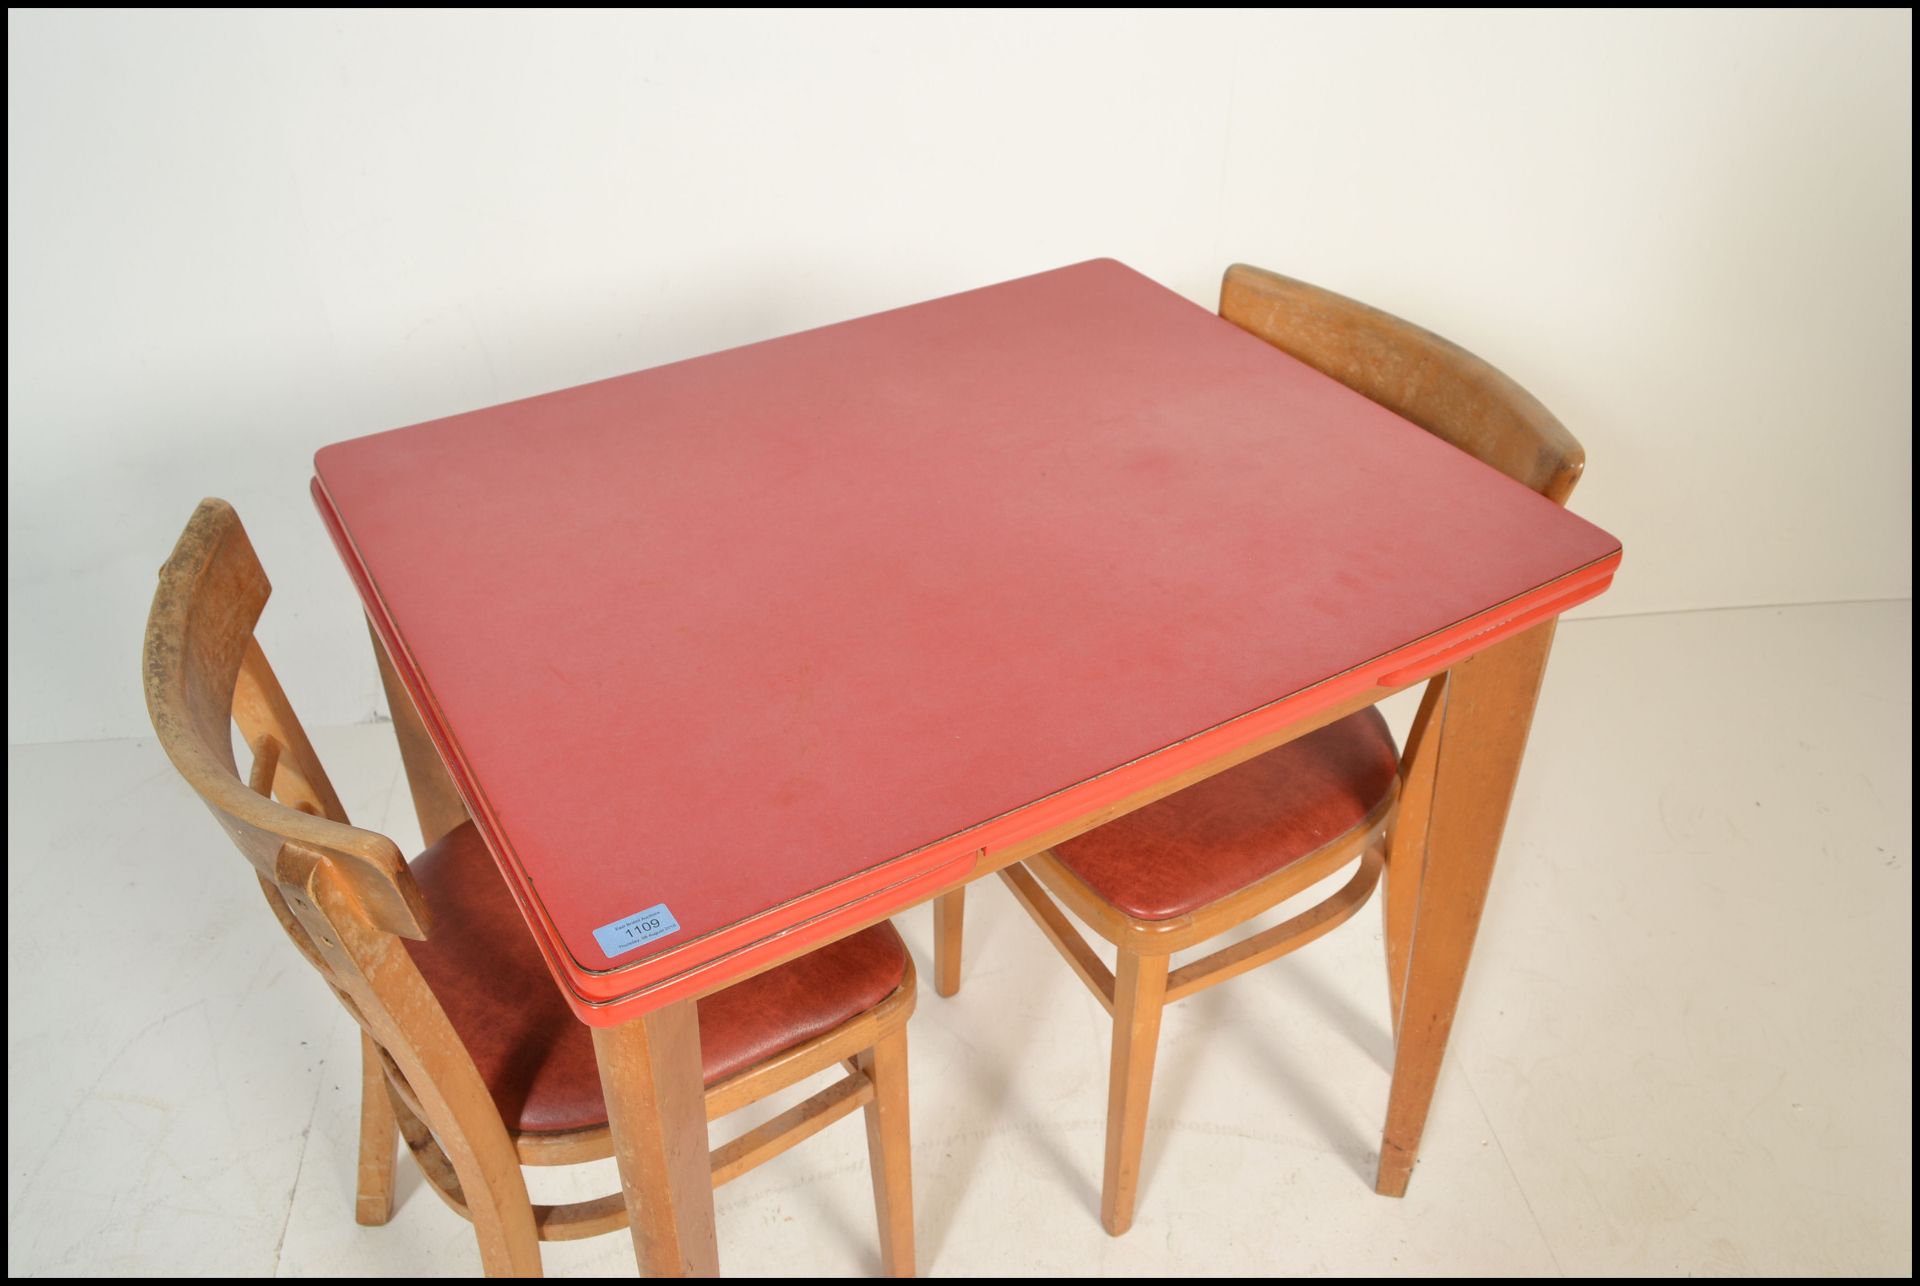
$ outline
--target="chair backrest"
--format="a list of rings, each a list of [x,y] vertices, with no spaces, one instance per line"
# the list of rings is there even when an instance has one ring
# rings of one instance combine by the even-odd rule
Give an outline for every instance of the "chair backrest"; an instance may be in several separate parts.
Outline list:
[[[1584,450],[1563,425],[1535,398],[1496,368],[1443,338],[1392,315],[1307,283],[1246,265],[1232,265],[1223,276],[1219,315],[1558,503],[1565,504],[1584,468]]]
[[[153,726],[169,758],[254,868],[269,905],[287,934],[384,1054],[396,1091],[459,1163],[479,1152],[513,1155],[504,1124],[464,1046],[401,941],[428,937],[428,909],[404,859],[392,840],[352,826],[253,633],[271,589],[238,516],[224,500],[202,501],[162,570],[148,620],[143,659],[146,697]],[[237,725],[253,759],[245,780],[236,767],[230,725]]]

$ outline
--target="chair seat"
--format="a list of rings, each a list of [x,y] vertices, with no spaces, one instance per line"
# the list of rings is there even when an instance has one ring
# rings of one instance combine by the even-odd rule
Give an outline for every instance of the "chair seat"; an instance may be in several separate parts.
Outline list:
[[[1274,874],[1360,824],[1391,793],[1397,770],[1397,751],[1392,735],[1376,708],[1372,706],[1053,848],[1058,860],[1115,909],[1137,920],[1162,920],[1184,915]]]
[[[451,832],[410,863],[432,917],[429,939],[404,943],[469,1051],[511,1130],[549,1133],[604,1125],[607,1119],[589,1030],[569,1011],[484,843],[470,822]],[[879,1003],[902,984],[907,950],[891,924],[884,922],[698,1001],[704,1076],[707,1085],[824,1033]]]

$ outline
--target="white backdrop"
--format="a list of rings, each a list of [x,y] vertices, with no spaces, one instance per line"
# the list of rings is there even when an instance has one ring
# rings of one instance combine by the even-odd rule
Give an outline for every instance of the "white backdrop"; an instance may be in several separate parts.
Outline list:
[[[13,742],[144,734],[136,653],[153,574],[198,497],[234,500],[280,586],[262,635],[309,722],[361,721],[382,705],[356,603],[305,497],[311,452],[328,441],[461,411],[1106,254],[1208,304],[1228,261],[1255,261],[1420,320],[1489,358],[1534,390],[1588,445],[1590,470],[1574,505],[1626,541],[1626,568],[1595,614],[1911,595],[1911,14],[1473,15],[947,15],[9,14],[9,735]]]

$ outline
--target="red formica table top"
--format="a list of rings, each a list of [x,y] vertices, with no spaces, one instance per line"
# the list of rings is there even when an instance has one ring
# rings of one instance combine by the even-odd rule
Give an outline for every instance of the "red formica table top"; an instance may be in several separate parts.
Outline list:
[[[1559,611],[1603,590],[1620,555],[1615,538],[1117,262],[1095,261],[762,343],[323,448],[313,491],[374,619],[567,995],[587,1022],[608,1023],[714,984],[801,940],[831,938],[856,917],[908,906],[967,871],[983,849],[1017,841],[1375,682],[1430,671],[1490,635]]]

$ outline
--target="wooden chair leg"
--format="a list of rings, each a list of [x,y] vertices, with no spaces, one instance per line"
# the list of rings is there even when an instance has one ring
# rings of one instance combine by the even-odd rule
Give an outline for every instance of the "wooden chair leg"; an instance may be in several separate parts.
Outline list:
[[[481,1256],[483,1275],[487,1277],[538,1277],[543,1275],[540,1263],[538,1233],[530,1205],[520,1208],[495,1203],[493,1192],[477,1199],[468,1192],[468,1206]]]
[[[538,1225],[517,1156],[503,1128],[493,1137],[475,1139],[450,1130],[433,1130],[433,1135],[451,1168],[480,1252],[482,1273],[486,1277],[538,1277],[543,1275]],[[435,1089],[420,1091],[428,1112],[445,1120],[451,1115],[450,1105]]]
[[[1167,981],[1169,956],[1141,955],[1122,949],[1119,953],[1116,981],[1101,1222],[1112,1236],[1124,1234],[1132,1225],[1148,1110],[1149,1099]]]
[[[864,1108],[880,1237],[883,1272],[892,1277],[915,1276],[914,1212],[912,1194],[906,1029],[904,1024],[857,1057],[860,1068],[873,1083],[876,1098]]]
[[[943,997],[953,997],[959,989],[966,889],[962,886],[936,898],[934,902],[935,932],[935,991]]]
[[[392,1214],[395,1170],[399,1131],[380,1054],[371,1037],[362,1032],[363,1070],[356,1209],[356,1220],[360,1225],[377,1226],[387,1224]]]

